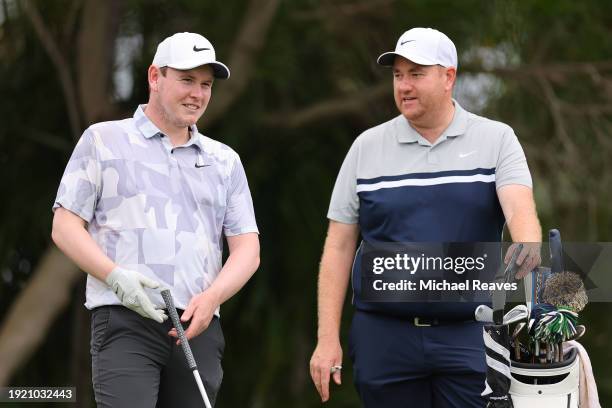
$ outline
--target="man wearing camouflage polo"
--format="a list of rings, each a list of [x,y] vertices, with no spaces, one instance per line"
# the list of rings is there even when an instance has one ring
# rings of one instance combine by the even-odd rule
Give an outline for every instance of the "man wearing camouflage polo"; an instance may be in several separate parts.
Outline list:
[[[216,59],[213,45],[199,34],[178,33],[162,41],[148,70],[149,102],[137,108],[131,119],[93,124],[82,135],[65,170],[54,205],[53,240],[62,251],[88,273],[86,307],[92,310],[91,340],[92,374],[96,401],[99,407],[185,407],[202,405],[201,397],[176,340],[176,332],[166,315],[160,289],[170,287],[210,398],[213,405],[222,380],[221,358],[224,350],[224,340],[219,321],[219,306],[233,295],[248,281],[259,265],[259,241],[252,201],[244,170],[238,155],[230,148],[199,133],[195,125],[207,107],[214,79],[229,79],[229,69]],[[222,265],[223,236],[227,241],[230,253],[226,263]]]

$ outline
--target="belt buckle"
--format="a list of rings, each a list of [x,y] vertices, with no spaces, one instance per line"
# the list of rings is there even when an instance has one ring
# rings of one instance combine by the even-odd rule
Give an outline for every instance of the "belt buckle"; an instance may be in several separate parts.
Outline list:
[[[419,327],[431,327],[432,325],[433,324],[427,323],[421,323],[419,317],[414,317],[413,322],[414,326]]]

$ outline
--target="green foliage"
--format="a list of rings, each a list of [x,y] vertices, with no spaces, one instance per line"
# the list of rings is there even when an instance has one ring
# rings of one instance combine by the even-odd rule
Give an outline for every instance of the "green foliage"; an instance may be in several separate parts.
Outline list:
[[[455,41],[461,57],[468,49],[501,47],[516,65],[504,66],[513,73],[493,72],[502,84],[501,93],[491,98],[484,114],[511,124],[524,145],[534,178],[536,197],[544,230],[557,226],[567,240],[611,240],[612,222],[610,203],[610,113],[582,114],[576,109],[586,106],[610,106],[610,69],[597,72],[606,80],[598,82],[589,71],[557,68],[568,64],[610,61],[612,42],[604,40],[610,37],[612,5],[609,1],[508,1],[424,1],[297,0],[281,2],[247,88],[220,119],[208,125],[205,114],[200,127],[204,133],[237,149],[246,168],[261,234],[263,264],[245,288],[222,308],[222,322],[226,336],[225,376],[219,407],[268,406],[314,407],[319,404],[308,374],[308,362],[316,341],[316,281],[318,264],[327,224],[326,212],[335,177],[350,144],[360,132],[397,114],[390,96],[368,104],[363,110],[318,118],[296,128],[287,124],[294,112],[337,99],[359,98],[372,87],[390,80],[389,72],[375,65],[377,55],[393,48],[400,33],[413,26],[432,26],[444,31]],[[64,167],[74,143],[57,74],[27,19],[18,13],[0,23],[0,110],[3,114],[0,130],[0,162],[4,171],[0,217],[0,280],[0,317],[4,314],[50,241],[51,205]],[[224,2],[131,0],[121,3],[119,37],[138,36],[143,40],[131,64],[134,86],[131,96],[114,104],[124,118],[147,99],[146,71],[159,41],[175,31],[199,31],[213,41],[220,60],[227,61],[249,3],[245,0]],[[66,338],[72,312],[67,310],[49,333],[46,344],[19,372],[14,380],[22,384],[70,382],[67,356],[71,354],[71,341]],[[603,404],[612,401],[612,372],[606,347],[612,334],[608,304],[589,305],[580,322],[587,322],[589,330],[583,341],[591,354]],[[79,25],[67,30],[72,1],[40,2],[35,2],[69,62],[72,75],[77,75],[76,48]],[[560,137],[560,125],[543,90],[541,77],[520,70],[539,66],[562,107],[563,127],[574,146],[573,151]],[[347,354],[342,387],[334,387],[330,407],[357,406]],[[343,330],[345,340],[350,319],[350,305],[346,303]],[[217,81],[213,96],[228,91],[229,85]]]

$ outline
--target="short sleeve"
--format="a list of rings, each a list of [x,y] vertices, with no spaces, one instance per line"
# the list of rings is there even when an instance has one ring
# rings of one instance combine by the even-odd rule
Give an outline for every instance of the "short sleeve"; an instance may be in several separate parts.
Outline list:
[[[358,224],[359,200],[356,190],[357,180],[357,169],[359,154],[359,138],[353,144],[344,160],[335,183],[327,216],[331,220],[349,224]]]
[[[227,198],[227,204],[226,211],[223,223],[223,228],[225,236],[233,236],[253,232],[258,233],[252,200],[245,172],[239,157],[237,157],[230,176],[230,181]]]
[[[93,218],[97,201],[101,190],[101,168],[94,135],[88,128],[83,134],[77,144],[69,160],[62,177],[55,201],[52,208],[54,212],[60,206],[74,213],[89,223]]]
[[[496,167],[496,188],[498,189],[504,185],[517,184],[532,187],[532,180],[525,155],[516,135],[510,127],[504,134],[502,140],[498,160]]]

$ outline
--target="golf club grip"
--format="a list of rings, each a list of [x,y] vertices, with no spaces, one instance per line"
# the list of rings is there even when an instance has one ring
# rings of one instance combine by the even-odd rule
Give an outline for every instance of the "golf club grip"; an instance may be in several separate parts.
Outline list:
[[[523,247],[523,243],[517,245],[517,247],[513,253],[509,263],[508,266],[509,273],[506,274],[506,278],[512,278],[508,281],[514,281],[515,279],[515,275],[519,267],[517,263],[518,256],[519,256],[522,251]]]
[[[494,291],[492,295],[493,319],[494,324],[499,325],[503,324],[504,311],[506,300],[506,289],[500,290],[499,289]],[[523,244],[521,242],[514,250],[509,263],[503,271],[503,274],[500,278],[499,274],[496,278],[497,281],[501,280],[502,282],[509,283],[514,281],[518,266],[516,262],[519,255],[523,248]]]
[[[189,367],[192,370],[198,369],[193,355],[193,354],[186,337],[181,323],[176,309],[173,302],[172,296],[169,289],[167,289],[160,292],[163,298],[170,317],[173,323],[176,330]]]
[[[551,273],[558,273],[563,271],[564,267],[562,245],[560,232],[556,229],[551,229],[549,232],[549,247],[551,262]]]

